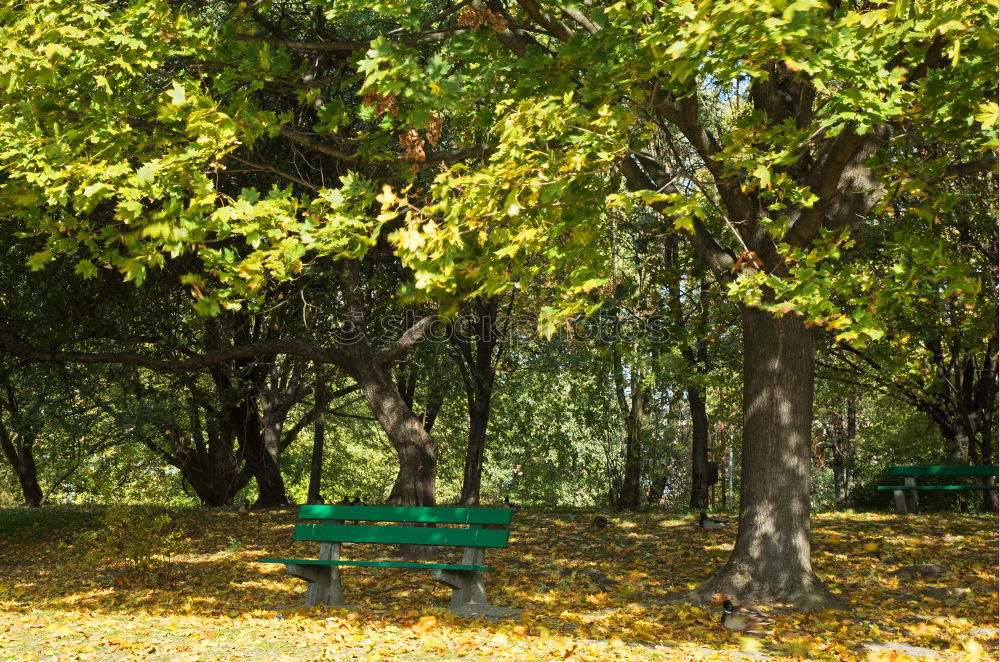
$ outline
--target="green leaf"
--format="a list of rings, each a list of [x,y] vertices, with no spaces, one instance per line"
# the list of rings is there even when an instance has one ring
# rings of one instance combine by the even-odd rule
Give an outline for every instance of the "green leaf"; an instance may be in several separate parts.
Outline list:
[[[46,250],[46,251],[37,252],[28,259],[26,263],[29,268],[33,271],[37,271],[43,269],[47,263],[53,260],[53,256],[51,252]]]
[[[172,81],[172,85],[171,89],[166,91],[166,93],[170,99],[171,104],[179,106],[184,104],[186,101],[186,92],[184,87],[176,81]]]
[[[79,275],[85,279],[87,279],[97,276],[98,270],[90,260],[82,259],[76,264],[74,271]]]

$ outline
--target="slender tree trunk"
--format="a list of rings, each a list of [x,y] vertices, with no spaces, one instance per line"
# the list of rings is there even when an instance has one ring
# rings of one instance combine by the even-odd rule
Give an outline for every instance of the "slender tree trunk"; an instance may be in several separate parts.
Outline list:
[[[469,324],[456,324],[450,340],[457,351],[457,361],[466,394],[469,430],[460,503],[466,506],[474,506],[480,504],[482,476],[485,448],[494,385],[498,367],[507,342],[505,335],[510,319],[510,309],[513,305],[513,294],[508,300],[507,311],[502,329],[498,325],[498,321],[501,301],[500,297],[476,298],[470,308],[471,318],[465,320]]]
[[[848,398],[847,409],[847,444],[845,462],[845,475],[844,479],[845,497],[853,490],[855,474],[856,454],[857,422],[857,407],[858,399],[855,395]]]
[[[314,395],[317,412],[313,423],[314,429],[314,434],[310,468],[310,477],[307,498],[308,502],[313,503],[317,502],[321,495],[322,470],[325,438],[325,386],[322,365],[318,364],[315,367],[315,378]]]
[[[694,597],[704,600],[718,593],[749,603],[773,601],[790,602],[806,608],[815,608],[836,602],[811,568],[809,535],[811,434],[815,351],[815,330],[806,328],[801,317],[789,314],[779,318],[758,309],[743,309],[744,360],[744,421],[739,528],[733,552],[722,571],[692,593]]]
[[[642,498],[640,486],[643,430],[645,407],[645,390],[643,384],[643,371],[634,365],[630,366],[628,374],[628,390],[625,383],[626,375],[624,363],[620,350],[614,348],[612,370],[616,397],[620,413],[624,419],[625,435],[625,443],[622,472],[620,482],[616,476],[612,484],[612,508],[633,511],[638,510]]]
[[[631,404],[626,425],[626,437],[625,462],[619,507],[624,510],[635,511],[639,509],[642,497],[640,481],[642,469],[642,445],[644,433],[645,394],[645,388],[643,384],[643,374],[633,366],[631,382]]]
[[[280,469],[280,448],[285,419],[286,411],[282,411],[265,400],[261,418],[262,426],[262,433],[264,446],[272,461]]]
[[[37,468],[30,443],[21,443],[16,445],[6,430],[0,428],[0,447],[16,474],[24,497],[23,506],[37,508],[44,505],[45,499],[37,478]]]
[[[708,454],[709,434],[706,404],[702,388],[691,386],[686,390],[689,408],[692,419],[692,485],[690,503],[690,507],[696,509],[707,509],[709,488],[708,481]]]
[[[487,430],[490,412],[490,393],[486,393],[484,402],[469,403],[469,421],[470,427],[464,469],[462,490],[460,500],[460,504],[464,506],[475,506],[480,504],[482,474]]]
[[[834,503],[837,508],[841,507],[846,497],[844,458],[835,448],[832,460],[832,468],[834,476]]]
[[[831,465],[834,476],[834,498],[835,506],[842,507],[848,492],[849,466],[853,461],[853,443],[855,426],[854,399],[848,398],[846,417],[841,414],[841,400],[837,397],[836,404],[836,409],[831,415],[830,425],[832,431],[828,446],[831,452]]]
[[[692,423],[692,482],[690,507],[696,509],[704,509],[708,508],[709,487],[708,464],[709,430],[705,389],[696,382],[691,382],[686,390]],[[697,374],[702,374],[708,371],[708,350],[705,338],[708,330],[709,282],[703,279],[700,284],[699,293],[699,313],[697,317],[697,340],[694,348],[687,346],[682,349],[686,361],[691,369]],[[680,305],[681,289],[679,280],[675,279],[672,287],[677,302],[674,311],[675,321],[679,327],[684,327],[684,316]]]

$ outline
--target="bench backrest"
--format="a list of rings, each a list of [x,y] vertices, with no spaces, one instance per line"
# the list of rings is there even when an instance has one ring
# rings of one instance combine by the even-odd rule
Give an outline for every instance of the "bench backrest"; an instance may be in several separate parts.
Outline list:
[[[893,466],[888,469],[888,474],[892,476],[995,476],[1000,475],[1000,468],[996,465],[931,465],[929,466]]]
[[[509,530],[505,529],[485,529],[484,525],[508,526],[514,512],[510,509],[427,507],[364,506],[308,505],[300,507],[299,516],[301,520],[319,520],[297,523],[295,530],[295,540],[301,541],[394,544],[415,544],[449,546],[502,548],[508,546]],[[343,521],[376,522],[388,522],[410,524],[465,524],[462,528],[361,525],[346,525]]]

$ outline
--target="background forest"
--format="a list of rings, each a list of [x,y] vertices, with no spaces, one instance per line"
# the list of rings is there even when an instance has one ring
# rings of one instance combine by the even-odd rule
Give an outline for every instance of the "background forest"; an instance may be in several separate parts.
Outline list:
[[[505,495],[526,505],[620,508],[630,424],[637,419],[642,510],[650,506],[734,508],[740,486],[740,333],[733,323],[736,306],[704,285],[669,300],[666,286],[636,281],[603,290],[605,307],[589,326],[564,330],[551,339],[537,337],[535,320],[514,295],[503,300],[497,313],[495,364],[482,469],[482,503],[499,503]],[[2,371],[0,498],[4,504],[122,502],[221,506],[258,498],[232,418],[245,415],[232,384],[252,379],[252,408],[259,434],[277,441],[282,476],[289,502],[306,503],[316,449],[322,450],[319,491],[329,501],[360,494],[369,504],[386,501],[398,466],[393,448],[349,379],[302,359],[283,357],[199,372],[166,375],[133,367],[33,363],[6,356]],[[892,500],[874,490],[888,465],[946,463],[952,450],[935,419],[962,403],[947,401],[948,363],[942,366],[940,382],[917,380],[927,367],[916,362],[911,345],[871,344],[863,355],[830,342],[821,351],[812,446],[814,508],[890,509]],[[306,325],[315,333],[330,316],[314,283],[296,283],[273,312],[229,312],[207,319],[191,310],[186,292],[158,273],[140,289],[108,278],[83,283],[55,268],[28,274],[8,246],[3,279],[6,292],[34,292],[24,313],[52,344],[158,352],[165,356],[186,356],[246,334]],[[439,334],[424,339],[393,371],[393,378],[439,442],[438,502],[458,503],[470,434],[468,368],[461,346],[442,322]],[[720,467],[719,481],[700,502],[692,495],[693,408],[701,405],[707,432],[706,458]],[[946,350],[987,371],[973,379],[987,380],[996,345],[995,333],[985,338],[958,339]],[[655,320],[636,342],[618,342],[608,330],[607,309]],[[983,430],[968,451],[978,462],[995,463],[995,416],[986,397]],[[370,293],[392,311],[396,282],[387,279]],[[973,313],[986,317],[996,302],[988,286]],[[952,497],[926,494],[927,506],[952,507]],[[317,407],[317,376],[327,393],[325,406]],[[914,333],[935,334],[939,319],[925,327],[911,326]],[[630,244],[625,255],[636,263],[642,258]],[[630,397],[641,389],[644,401],[635,406]],[[704,395],[692,403],[693,384]],[[980,247],[994,247],[995,239],[984,238]]]

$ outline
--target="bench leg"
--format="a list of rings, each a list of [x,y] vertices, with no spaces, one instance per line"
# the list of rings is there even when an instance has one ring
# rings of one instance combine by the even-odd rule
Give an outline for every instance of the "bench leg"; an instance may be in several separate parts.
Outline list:
[[[469,604],[487,605],[483,572],[436,569],[432,571],[432,579],[445,584],[453,589],[450,607],[454,609]],[[484,551],[480,548],[465,548],[462,561],[462,565],[484,565]]]
[[[906,493],[906,505],[908,514],[916,514],[918,510],[918,505],[917,492],[914,490],[908,490]],[[908,486],[916,486],[916,477],[904,477],[904,484]]]
[[[894,490],[893,493],[897,515],[908,515],[906,501],[906,496],[903,490]]]
[[[901,515],[916,514],[918,506],[917,493],[915,490],[895,490],[893,491],[897,514]],[[916,479],[913,477],[904,477],[904,483],[908,486],[916,486]]]
[[[322,604],[330,606],[340,606],[344,604],[343,592],[340,577],[340,570],[338,566],[332,566],[297,564],[286,564],[286,571],[291,575],[309,582],[305,604],[310,607]],[[319,560],[340,560],[340,543],[320,543]]]

